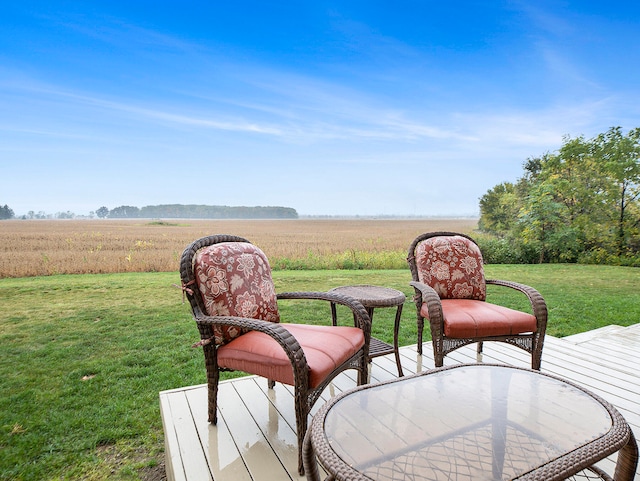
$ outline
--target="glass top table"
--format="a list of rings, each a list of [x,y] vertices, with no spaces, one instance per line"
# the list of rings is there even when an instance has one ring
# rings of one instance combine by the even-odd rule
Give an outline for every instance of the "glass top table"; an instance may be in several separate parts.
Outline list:
[[[629,426],[615,408],[597,396],[570,382],[536,371],[499,365],[473,364],[439,369],[379,384],[361,386],[329,400],[314,417],[305,440],[305,468],[309,480],[319,479],[316,459],[335,479],[374,480],[501,480],[505,479],[546,480],[564,479],[619,450],[615,479],[633,479],[637,463],[637,447]]]

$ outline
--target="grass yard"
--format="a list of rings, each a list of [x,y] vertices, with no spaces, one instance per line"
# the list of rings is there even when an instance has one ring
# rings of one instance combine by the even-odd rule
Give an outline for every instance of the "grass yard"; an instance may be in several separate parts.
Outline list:
[[[182,304],[181,291],[171,285],[180,281],[177,272],[70,275],[0,279],[0,480],[48,480],[75,479],[98,480],[155,480],[163,469],[163,436],[157,395],[163,390],[206,382],[201,351],[189,347],[199,338],[187,304]],[[640,321],[640,277],[638,269],[620,267],[573,265],[488,265],[487,277],[521,281],[535,287],[545,296],[550,310],[549,335],[563,336],[611,324],[629,325]],[[324,290],[341,285],[366,283],[383,285],[403,290],[409,299],[404,307],[401,344],[415,344],[415,309],[411,301],[410,275],[408,269],[387,270],[356,270],[275,271],[274,275],[277,291]],[[299,301],[281,305],[284,321],[329,317],[329,309]],[[394,309],[378,309],[374,323],[374,336],[391,341]],[[499,298],[514,307],[525,307],[516,295]],[[493,288],[488,294],[498,300]]]

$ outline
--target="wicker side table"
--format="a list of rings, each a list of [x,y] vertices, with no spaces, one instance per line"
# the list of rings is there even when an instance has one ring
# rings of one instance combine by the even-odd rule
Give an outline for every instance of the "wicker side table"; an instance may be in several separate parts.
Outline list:
[[[393,346],[381,340],[371,337],[369,355],[369,362],[374,357],[394,353],[399,376],[402,377],[403,373],[399,353],[398,338],[400,321],[402,310],[406,297],[402,292],[395,289],[380,286],[368,285],[353,285],[349,286],[343,286],[334,288],[329,291],[335,293],[351,297],[359,301],[366,309],[373,323],[373,316],[374,308],[397,307],[394,326],[394,342]],[[331,308],[333,324],[337,325],[337,316],[335,304],[331,303]]]

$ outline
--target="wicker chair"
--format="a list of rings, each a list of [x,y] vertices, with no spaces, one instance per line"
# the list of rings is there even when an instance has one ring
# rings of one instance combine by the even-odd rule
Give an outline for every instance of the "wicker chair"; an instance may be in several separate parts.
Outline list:
[[[415,300],[417,311],[418,343],[418,353],[422,355],[422,341],[425,318],[429,320],[436,367],[441,367],[447,354],[467,344],[478,343],[478,353],[482,353],[482,342],[487,341],[500,341],[516,346],[532,354],[531,367],[539,371],[547,319],[547,309],[545,301],[535,289],[515,282],[485,279],[481,252],[474,240],[467,235],[450,232],[433,232],[420,235],[411,244],[407,257],[413,280],[410,284],[415,288]],[[531,304],[533,314],[518,311],[486,302],[486,285],[498,285],[518,290],[527,296]]]
[[[208,420],[215,425],[217,421],[217,396],[220,371],[237,370],[267,378],[269,388],[273,388],[275,381],[294,386],[294,391],[298,444],[299,472],[303,475],[302,446],[310,410],[326,386],[341,372],[350,368],[358,370],[358,385],[367,383],[367,364],[371,324],[369,316],[361,303],[351,298],[324,292],[296,292],[276,294],[268,261],[263,252],[244,238],[226,235],[213,235],[196,240],[185,249],[180,262],[182,287],[188,298],[198,327],[204,352],[208,386]],[[354,313],[354,326],[332,326],[328,315],[328,325],[287,324],[279,322],[278,301],[284,299],[308,299],[321,300],[348,306]]]

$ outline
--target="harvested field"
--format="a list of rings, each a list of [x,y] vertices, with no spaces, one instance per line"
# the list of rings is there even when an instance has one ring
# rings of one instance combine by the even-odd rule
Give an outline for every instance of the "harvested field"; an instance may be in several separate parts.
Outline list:
[[[42,275],[127,272],[160,272],[177,271],[180,256],[184,248],[192,241],[202,236],[214,234],[235,234],[246,238],[263,249],[275,268],[301,268],[300,260],[311,268],[324,266],[318,259],[335,258],[339,268],[341,255],[347,267],[357,256],[384,254],[393,255],[396,263],[403,260],[411,241],[422,232],[444,230],[471,233],[477,224],[477,219],[386,219],[382,220],[360,219],[237,220],[202,220],[158,221],[138,219],[134,220],[13,220],[0,222],[0,278],[38,276]]]

